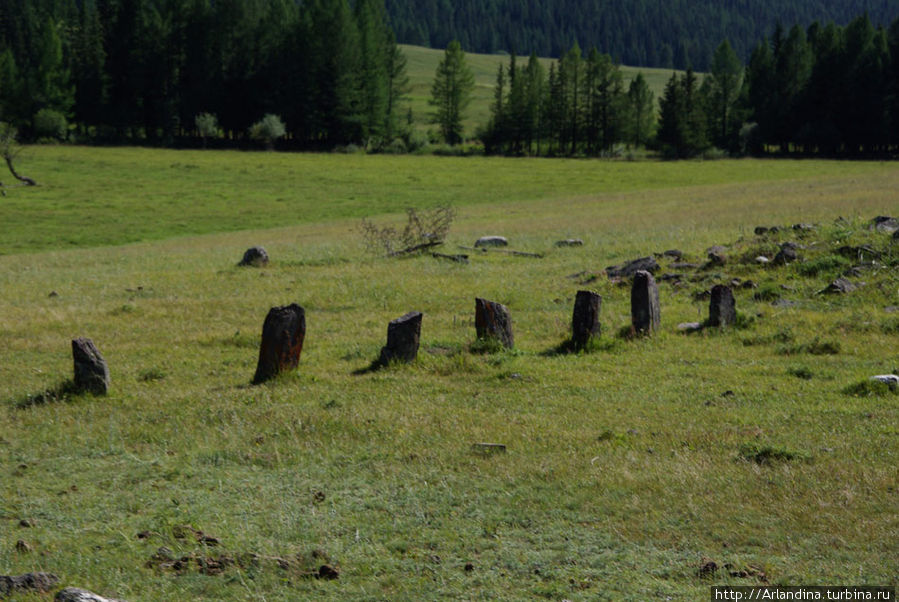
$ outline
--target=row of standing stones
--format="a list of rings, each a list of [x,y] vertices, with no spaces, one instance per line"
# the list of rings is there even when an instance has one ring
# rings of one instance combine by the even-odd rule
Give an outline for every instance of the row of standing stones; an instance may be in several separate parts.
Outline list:
[[[268,381],[280,374],[297,369],[306,335],[306,319],[304,307],[294,304],[271,308],[264,321],[257,366],[252,382],[257,385]],[[416,359],[418,353],[423,313],[412,311],[388,323],[387,341],[373,365],[381,368],[393,362],[407,363]],[[91,339],[79,338],[72,341],[75,390],[102,395],[108,391],[110,381],[108,365]],[[631,295],[632,334],[649,336],[660,327],[661,317],[658,287],[650,271],[635,272]],[[510,311],[505,305],[480,298],[475,298],[475,329],[478,340],[494,341],[506,349],[515,346]],[[593,291],[581,290],[576,293],[571,326],[571,345],[576,350],[586,349],[591,340],[601,335],[600,317],[602,297]],[[707,325],[724,327],[734,323],[736,316],[734,297],[730,287],[719,285],[712,289]]]

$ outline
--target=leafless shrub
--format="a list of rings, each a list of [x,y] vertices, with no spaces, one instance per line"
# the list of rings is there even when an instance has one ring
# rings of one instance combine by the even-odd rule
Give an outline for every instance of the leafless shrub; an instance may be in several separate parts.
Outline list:
[[[417,210],[413,208],[407,208],[407,223],[401,232],[390,226],[379,227],[367,219],[363,219],[360,228],[366,248],[370,252],[377,254],[386,253],[389,257],[417,252],[443,243],[456,216],[455,208],[446,205],[427,210]]]

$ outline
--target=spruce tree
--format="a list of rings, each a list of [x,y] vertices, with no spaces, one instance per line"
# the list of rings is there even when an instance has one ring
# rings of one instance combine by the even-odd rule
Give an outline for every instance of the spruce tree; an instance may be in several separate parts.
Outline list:
[[[463,140],[463,125],[464,113],[470,102],[474,84],[474,77],[465,60],[465,54],[458,40],[453,40],[447,45],[444,56],[437,67],[433,83],[429,102],[434,108],[432,115],[432,123],[438,125],[442,138],[449,144],[457,144]]]

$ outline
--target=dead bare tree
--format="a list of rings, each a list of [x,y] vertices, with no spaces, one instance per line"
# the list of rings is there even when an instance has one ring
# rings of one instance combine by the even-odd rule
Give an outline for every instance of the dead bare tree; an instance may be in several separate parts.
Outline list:
[[[367,249],[371,252],[377,254],[385,253],[389,256],[399,256],[417,252],[443,244],[456,214],[455,208],[447,205],[428,210],[407,209],[407,223],[401,232],[390,226],[378,227],[367,219],[363,219],[360,228]]]
[[[17,143],[17,132],[16,128],[7,123],[0,123],[0,155],[4,159],[11,174],[26,186],[37,186],[36,181],[29,177],[19,174],[14,167],[14,161],[22,151],[22,147]],[[4,185],[0,182],[0,188]]]

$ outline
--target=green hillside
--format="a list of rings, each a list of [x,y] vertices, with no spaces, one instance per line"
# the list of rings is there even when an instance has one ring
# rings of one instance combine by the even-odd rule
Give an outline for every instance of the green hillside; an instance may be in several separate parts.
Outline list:
[[[418,46],[400,45],[408,60],[407,66],[411,88],[409,95],[409,104],[413,113],[414,124],[418,130],[426,130],[431,127],[428,117],[431,111],[427,101],[431,96],[431,88],[437,66],[444,54],[444,50],[436,50]],[[476,86],[465,123],[466,135],[473,135],[476,128],[487,123],[489,116],[489,108],[493,98],[497,69],[500,64],[508,66],[510,56],[503,54],[486,54],[466,53],[466,59],[474,74]],[[665,85],[673,70],[622,66],[621,70],[624,76],[625,87],[637,73],[642,73],[655,95],[656,101],[661,97]],[[541,60],[547,70],[554,59],[543,58]]]

